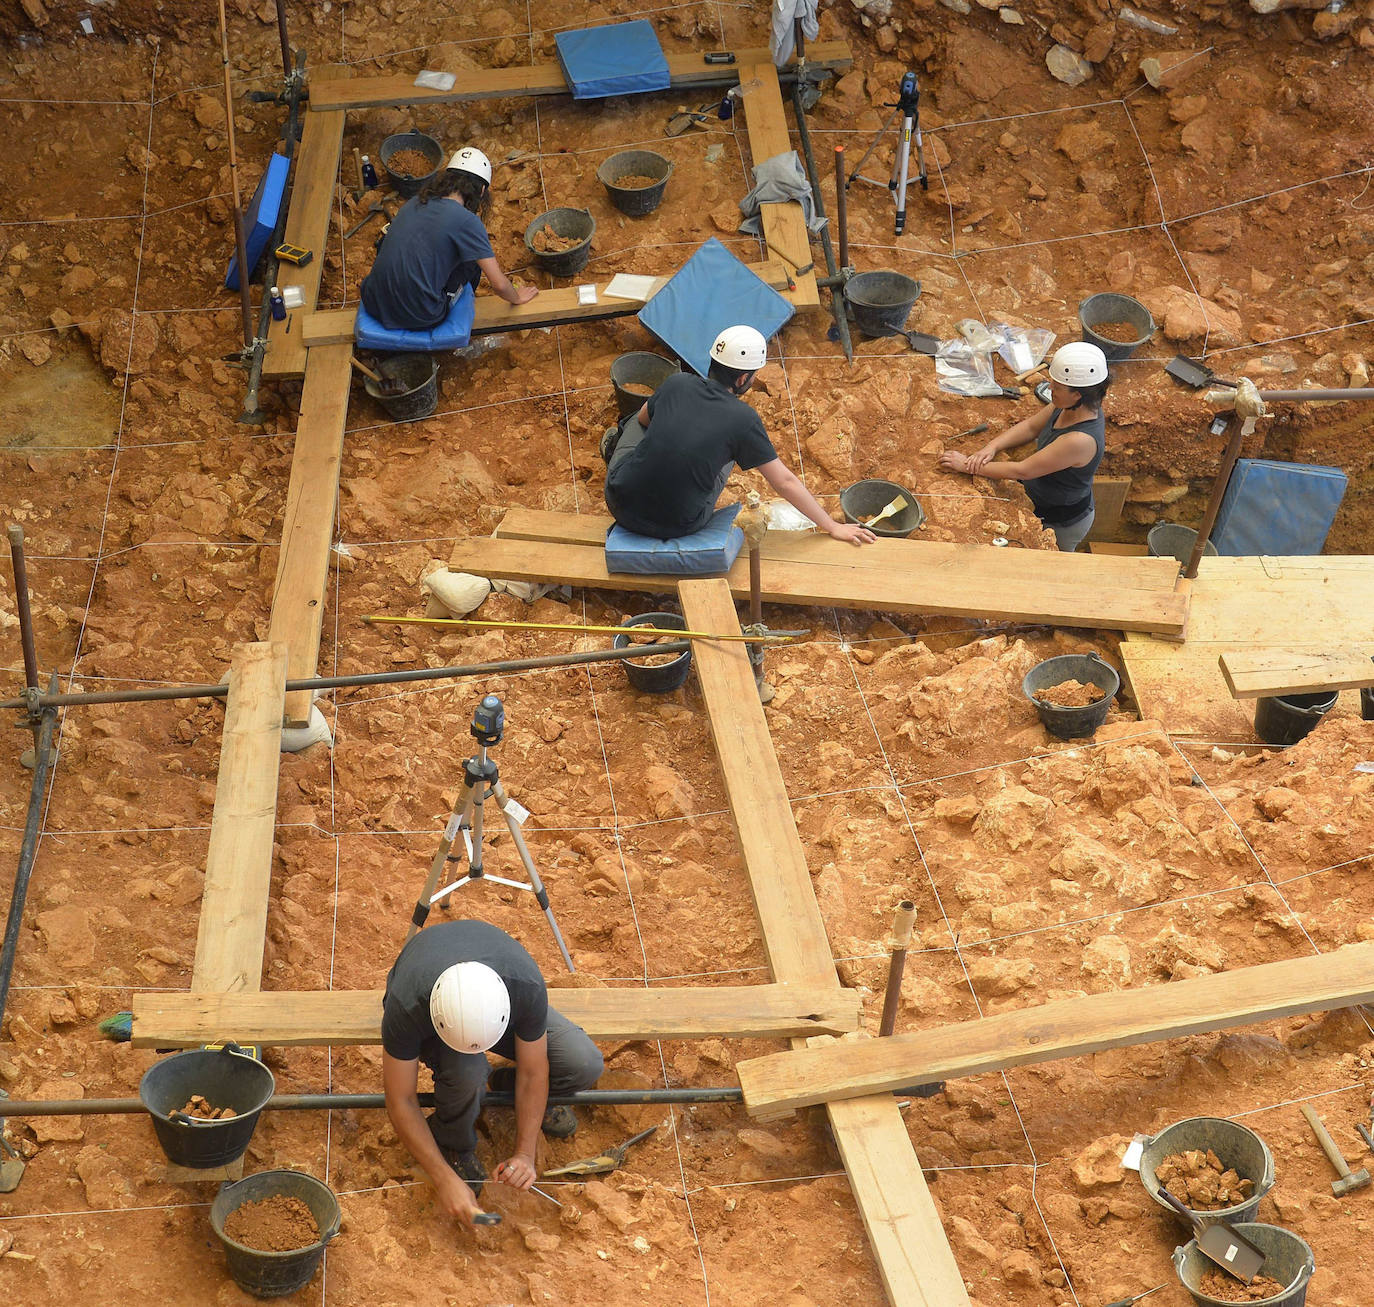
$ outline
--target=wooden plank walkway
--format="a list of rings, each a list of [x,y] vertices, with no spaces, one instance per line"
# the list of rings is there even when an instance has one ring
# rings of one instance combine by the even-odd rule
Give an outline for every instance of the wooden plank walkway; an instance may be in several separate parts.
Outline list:
[[[709,1038],[782,1038],[851,1031],[858,1027],[861,1007],[858,994],[833,985],[764,985],[743,987],[550,989],[550,1002],[597,1040],[638,1040]],[[379,1043],[383,990],[239,993],[139,993],[134,996],[133,1044],[142,1047],[195,1047],[220,1037],[262,1046],[374,1045]]]
[[[1306,956],[1190,979],[1056,1001],[967,1022],[883,1039],[848,1039],[742,1062],[736,1067],[750,1112],[759,1117],[786,1114],[802,1107],[1124,1047],[1263,1022],[1294,1015],[1335,1010],[1374,1001],[1374,942],[1356,944],[1316,957]]]
[[[435,104],[572,94],[559,64],[555,63],[506,68],[460,70],[453,88],[446,92],[415,86],[413,76],[407,74],[371,77],[352,77],[312,80],[310,109],[315,112],[426,104]],[[773,67],[768,49],[739,49],[735,65],[706,65],[701,51],[667,54],[671,90],[734,86],[744,67],[764,62]],[[846,42],[820,42],[807,45],[806,61],[809,66],[839,71],[852,66],[852,53]]]
[[[1301,652],[1293,650],[1257,649],[1221,654],[1219,661],[1221,672],[1234,698],[1244,698],[1360,688],[1374,686],[1374,639],[1363,648],[1331,652]]]
[[[839,607],[887,612],[955,615],[1068,627],[1182,633],[1188,617],[1185,596],[1155,586],[1150,575],[1160,561],[903,540],[882,540],[861,549],[816,533],[778,533],[766,537],[768,552],[760,567],[764,602]],[[602,548],[481,537],[458,540],[449,559],[452,570],[511,580],[543,581],[599,589],[672,593],[677,577],[608,572]],[[726,577],[736,598],[749,596],[748,559],[742,554]],[[1122,567],[1139,568],[1140,589],[1125,587]],[[1176,568],[1165,561],[1170,583]]]
[[[196,993],[257,991],[261,986],[278,785],[282,707],[287,666],[286,649],[279,644],[264,642],[238,645],[233,654],[191,989]]]

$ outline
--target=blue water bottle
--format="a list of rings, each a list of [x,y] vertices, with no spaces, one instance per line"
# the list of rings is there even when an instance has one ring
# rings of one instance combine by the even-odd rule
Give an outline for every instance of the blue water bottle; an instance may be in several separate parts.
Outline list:
[[[364,186],[369,189],[375,189],[379,184],[378,176],[369,156],[363,155],[361,159],[361,169]]]
[[[277,286],[271,286],[270,292],[271,317],[278,322],[286,319],[286,310],[284,300],[280,290]]]

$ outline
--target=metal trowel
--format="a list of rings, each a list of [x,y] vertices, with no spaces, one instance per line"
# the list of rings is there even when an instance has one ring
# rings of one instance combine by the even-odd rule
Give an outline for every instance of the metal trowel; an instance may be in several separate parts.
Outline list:
[[[1161,1187],[1157,1192],[1160,1198],[1174,1208],[1190,1222],[1200,1251],[1225,1271],[1248,1284],[1266,1263],[1266,1253],[1239,1234],[1234,1227],[1223,1221],[1206,1223],[1165,1188]]]
[[[553,1178],[575,1176],[589,1176],[612,1173],[623,1163],[629,1148],[654,1134],[658,1127],[656,1125],[637,1134],[624,1142],[597,1156],[578,1160],[561,1167],[545,1171],[542,1178]]]
[[[10,1193],[17,1189],[22,1179],[25,1169],[25,1162],[22,1156],[3,1136],[3,1118],[0,1118],[0,1187],[0,1193]]]

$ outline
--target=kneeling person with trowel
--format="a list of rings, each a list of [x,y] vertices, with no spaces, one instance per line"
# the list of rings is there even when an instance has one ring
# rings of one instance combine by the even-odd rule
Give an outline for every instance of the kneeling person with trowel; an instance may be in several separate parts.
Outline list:
[[[722,331],[714,341],[707,377],[681,373],[669,377],[637,412],[604,435],[600,451],[608,464],[605,500],[616,522],[631,532],[665,540],[690,536],[707,525],[733,468],[757,469],[772,488],[831,537],[858,545],[874,542],[875,535],[861,526],[836,522],[778,457],[756,412],[741,400],[766,360],[766,340],[753,326],[737,325]]]
[[[540,1131],[556,1139],[571,1136],[578,1124],[569,1107],[547,1107],[549,1092],[561,1095],[592,1088],[604,1068],[601,1054],[583,1031],[549,1006],[545,982],[530,954],[508,934],[483,921],[463,920],[433,925],[415,935],[403,948],[388,976],[382,1018],[383,1082],[387,1112],[402,1142],[426,1172],[445,1211],[470,1226],[481,1209],[477,1201],[487,1174],[477,1155],[475,1126],[488,1076],[487,1050],[514,1061],[515,1143],[511,1156],[496,1168],[496,1181],[526,1191],[536,1179],[536,1143]],[[422,1059],[434,1072],[435,1110],[426,1120],[417,1098],[419,1064]]]

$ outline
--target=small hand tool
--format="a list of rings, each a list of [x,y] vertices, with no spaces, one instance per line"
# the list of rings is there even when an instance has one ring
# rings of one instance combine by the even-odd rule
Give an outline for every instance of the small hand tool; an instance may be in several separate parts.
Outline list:
[[[502,1220],[502,1215],[497,1212],[484,1212],[475,1213],[473,1217],[473,1224],[476,1226],[493,1226],[501,1224]]]
[[[948,441],[954,441],[962,439],[969,436],[979,435],[989,430],[990,423],[983,422],[974,427],[958,433],[947,438]]]
[[[1363,1168],[1357,1172],[1352,1172],[1321,1119],[1309,1105],[1305,1103],[1300,1106],[1302,1112],[1328,1159],[1340,1178],[1331,1185],[1333,1196],[1343,1197],[1351,1192],[1368,1186],[1371,1182],[1371,1172]]]
[[[1254,1244],[1245,1239],[1228,1223],[1221,1221],[1206,1223],[1165,1188],[1158,1189],[1159,1197],[1173,1207],[1190,1222],[1200,1252],[1230,1274],[1247,1283],[1260,1271],[1266,1261],[1266,1254]]]
[[[279,261],[289,263],[295,266],[302,267],[309,264],[313,256],[312,250],[286,242],[284,242],[275,249],[274,254]]]
[[[793,272],[789,274],[789,289],[794,288],[790,284],[793,275],[804,275],[813,271],[815,266],[814,258],[802,266],[796,267]],[[765,238],[765,243],[768,249],[789,264],[792,260],[792,256],[781,250]]]
[[[345,232],[344,238],[349,239],[355,235],[377,215],[388,216],[387,211],[380,201],[375,201],[369,207],[366,216],[352,228]]]
[[[900,512],[910,505],[905,495],[898,495],[882,508],[873,518],[862,524],[866,528],[870,528],[876,524]]]
[[[349,359],[355,369],[375,383],[381,393],[388,395],[397,395],[403,393],[406,389],[406,383],[398,378],[388,378],[369,367],[354,356]]]
[[[1152,1289],[1128,1298],[1120,1299],[1104,1305],[1104,1307],[1132,1307],[1132,1305],[1149,1296],[1165,1286],[1161,1285]]]
[[[1362,1123],[1358,1123],[1355,1127],[1371,1153],[1374,1153],[1374,1135],[1372,1135],[1370,1129]]]
[[[542,1178],[548,1179],[565,1176],[590,1176],[612,1173],[624,1162],[627,1152],[633,1145],[647,1139],[659,1128],[655,1125],[602,1154],[570,1163],[562,1167],[544,1172]]]

